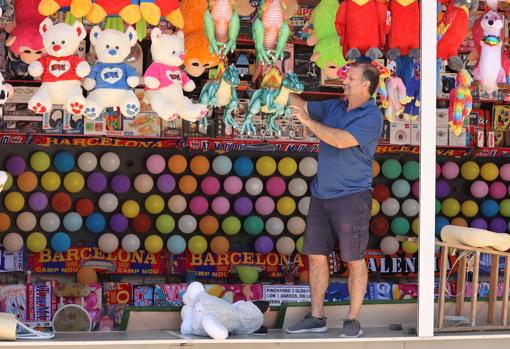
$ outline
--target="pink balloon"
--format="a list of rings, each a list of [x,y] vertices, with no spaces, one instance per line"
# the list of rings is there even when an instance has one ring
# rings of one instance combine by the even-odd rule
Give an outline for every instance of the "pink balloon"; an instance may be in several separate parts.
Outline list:
[[[218,193],[220,189],[220,181],[215,177],[211,176],[207,176],[202,180],[201,185],[201,189],[204,194],[209,195],[214,195]]]
[[[230,208],[230,203],[227,198],[223,197],[219,196],[221,197],[217,197],[212,201],[211,206],[213,212],[219,215],[223,215],[229,212]]]
[[[150,156],[149,157],[146,162],[146,166],[148,171],[153,174],[159,174],[163,172],[165,170],[166,164],[164,157],[158,154],[154,154]]]
[[[274,176],[270,178],[269,178],[266,183],[266,190],[271,196],[275,197],[280,196],[285,192],[286,188],[286,184],[284,180],[280,177]]]
[[[269,215],[274,211],[275,205],[274,200],[267,196],[262,196],[257,199],[255,204],[255,208],[257,212],[261,215]]]
[[[194,215],[202,215],[206,213],[209,205],[207,199],[202,196],[197,196],[193,198],[192,198],[189,204],[189,207],[191,211]]]
[[[223,185],[224,189],[228,194],[235,195],[239,193],[242,190],[243,186],[242,180],[239,177],[235,176],[230,176],[225,179],[225,180]]]
[[[436,178],[438,178],[441,174],[441,167],[437,162],[436,164]]]
[[[458,176],[459,172],[459,166],[454,162],[449,161],[444,164],[443,165],[441,172],[442,176],[447,179],[454,179]]]
[[[488,184],[484,181],[483,180],[479,180],[472,183],[470,189],[471,194],[476,198],[484,198],[489,192],[489,188]],[[505,190],[506,192],[506,188],[505,186]]]
[[[420,188],[419,190],[420,183],[419,185],[419,180],[415,182],[414,182],[412,186],[412,191],[413,195],[417,198],[419,198],[419,192]]]
[[[501,182],[497,181],[490,184],[489,193],[492,198],[497,200],[502,199],[506,196],[507,192],[507,188],[505,184]]]
[[[510,181],[510,163],[509,163],[502,165],[499,171],[499,174],[502,180],[503,179],[505,181]]]

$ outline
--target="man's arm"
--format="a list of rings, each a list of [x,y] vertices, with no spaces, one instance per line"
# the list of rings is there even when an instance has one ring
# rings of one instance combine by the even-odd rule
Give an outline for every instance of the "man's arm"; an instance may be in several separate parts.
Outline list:
[[[290,106],[295,106],[305,109],[303,110],[307,110],[307,102],[298,95],[296,94],[291,93],[290,96]]]

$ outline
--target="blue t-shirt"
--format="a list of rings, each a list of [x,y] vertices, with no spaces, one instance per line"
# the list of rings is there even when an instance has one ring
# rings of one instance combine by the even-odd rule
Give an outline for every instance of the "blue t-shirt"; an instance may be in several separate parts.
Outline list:
[[[127,79],[133,76],[137,76],[136,70],[131,66],[125,63],[105,63],[97,62],[92,68],[88,77],[97,81],[94,89],[122,89],[126,90],[130,88],[127,83]]]
[[[354,147],[339,149],[320,140],[320,150],[318,156],[318,167],[317,174],[311,185],[311,195],[317,198],[327,199],[346,196],[358,192],[371,190],[372,180],[372,163],[377,144],[382,132],[383,122],[383,115],[372,99],[360,107],[347,112],[348,102],[336,99],[308,103],[308,112],[313,119],[329,127],[346,130],[358,141],[359,145]]]

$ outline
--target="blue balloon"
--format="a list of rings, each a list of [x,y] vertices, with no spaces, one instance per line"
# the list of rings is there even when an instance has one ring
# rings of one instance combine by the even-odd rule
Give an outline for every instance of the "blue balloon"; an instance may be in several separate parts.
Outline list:
[[[62,151],[57,154],[54,158],[53,162],[56,169],[61,172],[65,173],[70,171],[74,168],[75,164],[75,160],[72,154],[68,151]]]
[[[86,225],[87,230],[93,233],[97,234],[103,232],[103,231],[105,227],[106,223],[105,219],[103,215],[99,213],[93,213],[87,217],[85,225]]]
[[[60,252],[62,253],[68,250],[71,245],[71,240],[68,234],[67,234],[63,232],[57,232],[51,239],[51,245],[52,249],[56,252]]]
[[[398,198],[403,198],[409,195],[411,188],[409,182],[403,179],[399,179],[392,183],[392,185],[391,190],[394,196]]]
[[[242,156],[235,160],[234,165],[234,171],[237,175],[241,177],[245,177],[251,175],[254,169],[254,165],[251,159],[247,158],[249,157]]]
[[[490,199],[487,199],[482,202],[480,206],[480,210],[482,214],[483,215],[487,217],[492,217],[496,216],[499,212],[499,207],[498,203],[494,200]]]
[[[82,217],[76,212],[69,212],[69,213],[65,215],[63,221],[63,225],[66,230],[70,232],[75,232],[79,230],[82,227],[83,221]]]
[[[178,235],[172,235],[167,241],[167,248],[169,252],[175,255],[176,255],[180,254],[184,252],[186,248],[186,242],[184,238]]]
[[[442,216],[437,216],[435,222],[435,232],[437,236],[440,236],[441,229],[445,226],[449,224],[449,223],[448,219]]]

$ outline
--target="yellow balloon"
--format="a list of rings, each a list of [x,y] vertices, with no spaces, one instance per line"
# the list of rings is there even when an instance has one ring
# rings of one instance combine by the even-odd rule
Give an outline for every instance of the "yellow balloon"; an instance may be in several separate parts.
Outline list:
[[[453,217],[457,215],[460,211],[460,204],[457,199],[451,198],[446,198],[442,203],[441,210],[444,215],[448,217]]]
[[[464,179],[469,180],[473,180],[477,178],[480,172],[480,168],[479,168],[478,164],[473,161],[466,161],[461,167],[461,174]]]
[[[30,251],[35,253],[43,251],[46,247],[47,245],[47,241],[46,236],[39,232],[34,232],[29,235],[26,241],[27,246]]]
[[[497,166],[493,163],[488,162],[490,163],[486,163],[481,167],[480,174],[483,179],[487,181],[492,181],[496,179],[499,175],[499,170]]]
[[[54,172],[55,171],[51,171],[44,173],[41,179],[41,184],[43,188],[47,191],[51,192],[55,191],[60,187],[61,183],[61,179],[58,173]]]
[[[140,207],[136,201],[132,200],[128,200],[123,203],[123,204],[121,209],[124,216],[128,218],[134,218],[138,215],[140,211]]]
[[[418,242],[414,239],[409,239],[402,242],[402,249],[408,254],[415,254],[418,250]]]
[[[477,203],[473,200],[465,200],[461,205],[461,210],[462,214],[466,217],[474,217],[478,214],[479,208]]]
[[[207,249],[208,243],[207,245],[207,240],[202,236],[196,235],[189,239],[188,244],[188,248],[192,254],[203,254]]]
[[[163,199],[160,195],[153,194],[148,197],[145,201],[145,207],[148,212],[152,214],[158,214],[163,211],[164,207],[165,207],[165,203]]]
[[[22,194],[18,192],[9,192],[5,197],[4,201],[4,205],[6,209],[12,212],[18,212],[22,210],[25,204],[25,200]]]
[[[419,235],[420,231],[420,220],[419,218],[415,218],[412,223],[412,230],[414,234]]]
[[[145,239],[144,244],[144,246],[147,252],[154,254],[160,252],[163,247],[163,240],[157,235],[150,235]]]
[[[288,196],[283,196],[285,197],[280,198],[277,203],[277,210],[281,215],[288,216],[292,214],[295,210],[296,209],[296,205],[295,200]]]
[[[276,170],[277,166],[276,161],[271,157],[266,155],[261,157],[256,161],[256,171],[262,176],[271,176]]]
[[[38,172],[42,172],[46,171],[49,167],[51,163],[51,160],[49,156],[46,152],[40,151],[36,151],[38,152],[33,153],[30,159],[30,164],[32,168],[33,169]]]
[[[71,193],[77,193],[81,191],[84,187],[85,185],[85,180],[82,174],[74,171],[69,173],[64,177],[64,185],[65,189]]]
[[[371,215],[372,217],[378,214],[380,210],[380,205],[378,201],[373,198],[372,198]]]
[[[4,183],[3,191],[7,191],[8,190],[12,187],[13,183],[13,178],[11,174],[9,173],[7,173],[7,180],[5,184]]]
[[[282,176],[292,176],[297,170],[298,166],[296,162],[293,158],[289,157],[285,157],[280,160],[278,164],[278,170]]]

